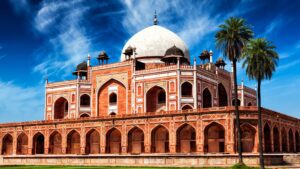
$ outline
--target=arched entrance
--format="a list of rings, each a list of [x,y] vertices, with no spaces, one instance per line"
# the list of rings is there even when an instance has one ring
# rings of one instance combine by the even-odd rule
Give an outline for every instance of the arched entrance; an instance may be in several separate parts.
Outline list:
[[[296,131],[295,135],[296,139],[295,137],[296,143],[296,152],[300,152],[300,142],[299,138],[300,140],[299,136],[299,132],[297,131]]]
[[[240,106],[241,104],[241,102],[238,98],[237,100],[237,105]],[[233,99],[232,102],[232,106],[235,106],[235,99]]]
[[[23,133],[19,135],[17,139],[17,154],[20,155],[24,155],[28,154],[28,136],[24,133]]]
[[[147,112],[156,112],[167,109],[166,108],[166,93],[164,89],[160,87],[156,86],[155,86],[148,90],[148,91],[146,95],[147,106],[146,109]]]
[[[268,153],[272,151],[271,146],[271,139],[270,128],[268,124],[266,123],[264,127],[264,131],[263,135],[264,137],[264,152]]]
[[[205,138],[204,143],[204,152],[212,153],[223,152],[225,151],[225,130],[223,126],[217,123],[214,122],[212,123],[206,127],[205,126],[204,135]]]
[[[13,153],[13,137],[9,134],[7,134],[3,137],[2,142],[2,155],[12,155]]]
[[[144,134],[142,130],[136,127],[135,127],[129,131],[128,136],[128,152],[134,154],[139,154],[144,152]]]
[[[273,129],[273,140],[274,148],[274,152],[280,152],[280,137],[278,128],[275,126]]]
[[[61,134],[56,131],[54,132],[50,135],[49,144],[49,154],[61,154],[62,152],[62,138]]]
[[[99,154],[100,152],[100,134],[94,129],[93,129],[87,133],[86,136],[86,154]]]
[[[192,84],[188,82],[184,82],[181,86],[181,96],[184,97],[192,97],[192,88],[193,90]]]
[[[203,91],[202,98],[203,104],[203,108],[207,108],[212,107],[212,97],[210,92],[207,88]]]
[[[176,148],[177,152],[182,153],[187,153],[196,152],[196,132],[194,128],[190,125],[189,124],[185,124],[183,125],[177,129],[176,136]]]
[[[294,137],[293,132],[290,128],[289,133],[289,152],[294,152]]]
[[[222,83],[219,83],[218,86],[218,93],[219,103],[219,107],[228,106],[228,98],[226,90]]]
[[[86,118],[90,117],[89,114],[83,113],[85,114],[81,114],[80,117],[81,118]]]
[[[40,133],[38,133],[34,135],[33,140],[33,145],[32,154],[44,154],[44,135]]]
[[[282,152],[288,152],[288,148],[287,145],[288,147],[287,142],[287,134],[285,128],[282,128],[281,132],[282,144],[281,142],[282,146]]]
[[[113,128],[107,132],[106,137],[106,153],[112,153],[114,154],[121,153],[121,134],[119,130],[115,128]]]
[[[169,152],[169,133],[167,129],[163,126],[159,125],[152,130],[151,135],[151,152],[154,153],[165,153]]]
[[[61,97],[55,101],[54,108],[54,119],[65,119],[63,118],[67,117],[68,113],[68,102],[65,98]]]
[[[80,134],[76,131],[74,130],[70,132],[67,136],[67,154],[80,154]]]
[[[242,147],[242,151],[245,152],[251,152],[253,151],[255,138],[256,130],[254,127],[249,124],[246,124],[241,126],[241,135]]]
[[[182,107],[182,110],[189,110],[193,109],[191,105],[186,105]]]

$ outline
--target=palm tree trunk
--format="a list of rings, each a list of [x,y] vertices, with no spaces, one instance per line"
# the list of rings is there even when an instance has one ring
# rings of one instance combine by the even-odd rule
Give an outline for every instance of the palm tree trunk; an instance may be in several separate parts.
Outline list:
[[[242,154],[241,139],[241,135],[240,120],[238,106],[238,101],[237,84],[237,79],[236,64],[237,60],[235,58],[233,61],[233,66],[234,82],[234,90],[235,106],[236,123],[236,126],[238,130],[238,152],[239,164],[243,164]]]
[[[263,152],[262,131],[262,123],[261,106],[261,80],[259,76],[258,79],[258,85],[257,89],[258,95],[257,93],[258,97],[258,121],[259,137],[259,151],[260,167],[262,169],[264,169],[264,161]]]

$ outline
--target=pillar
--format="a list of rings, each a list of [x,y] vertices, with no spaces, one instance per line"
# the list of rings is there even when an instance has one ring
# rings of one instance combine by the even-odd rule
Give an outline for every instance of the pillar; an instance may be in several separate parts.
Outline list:
[[[62,134],[62,154],[66,154],[67,152],[67,136],[66,129],[63,129],[62,132],[61,136]]]
[[[274,152],[274,139],[273,130],[274,126],[270,127],[271,132],[270,130],[271,145],[271,152]]]
[[[204,137],[203,132],[204,132],[202,122],[202,116],[200,116],[196,123],[196,152],[199,153],[204,153],[204,139],[203,135]]]
[[[122,154],[126,154],[127,152],[127,148],[128,144],[127,140],[128,142],[127,137],[128,139],[127,135],[126,126],[124,125],[122,125],[121,136],[121,152]]]
[[[297,144],[296,141],[296,137],[295,130],[293,130],[293,141],[294,145],[293,149],[294,147],[294,152],[297,152],[296,148]]]
[[[17,131],[15,130],[13,134],[13,155],[16,155],[17,153]]]
[[[282,152],[282,134],[281,129],[282,131],[281,127],[278,126],[279,134],[279,151]]]
[[[144,141],[144,147],[145,153],[151,153],[151,132],[149,127],[149,123],[147,121],[145,126]]]
[[[0,155],[2,155],[2,135],[0,135]]]
[[[85,128],[83,127],[81,128],[80,137],[80,154],[85,154],[86,142]]]
[[[101,125],[100,132],[100,152],[101,154],[105,154],[106,152],[106,135],[105,128],[102,126]]]
[[[287,129],[286,133],[287,139],[287,152],[290,152],[289,137],[289,131],[287,127],[286,131]]]

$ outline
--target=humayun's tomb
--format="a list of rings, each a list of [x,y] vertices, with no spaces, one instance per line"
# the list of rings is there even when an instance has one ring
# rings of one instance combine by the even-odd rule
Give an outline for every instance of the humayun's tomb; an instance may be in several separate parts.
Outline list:
[[[230,164],[237,162],[237,132],[235,121],[232,72],[224,69],[225,63],[221,58],[213,62],[213,51],[208,52],[208,62],[197,65],[195,58],[190,58],[189,51],[183,40],[169,30],[156,24],[140,31],[130,38],[124,46],[120,56],[120,62],[107,64],[108,56],[103,50],[98,57],[99,65],[90,65],[90,55],[86,61],[79,64],[73,74],[77,77],[73,80],[58,82],[46,82],[44,120],[38,121],[0,124],[0,164],[67,164],[140,165],[185,165],[194,166]],[[299,119],[271,110],[262,108],[263,126],[263,145],[267,164],[273,164],[282,160],[284,154],[295,154],[300,151],[300,123]],[[258,117],[256,103],[256,90],[245,86],[242,82],[238,87],[238,101],[241,121],[242,141],[242,148],[246,163],[254,165],[258,164]]]

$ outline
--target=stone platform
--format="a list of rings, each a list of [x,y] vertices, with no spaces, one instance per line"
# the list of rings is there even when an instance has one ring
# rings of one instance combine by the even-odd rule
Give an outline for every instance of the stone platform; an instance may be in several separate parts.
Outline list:
[[[219,166],[231,166],[237,163],[238,159],[237,155],[222,154],[214,155],[216,154],[206,155],[166,155],[148,154],[146,155],[39,155],[9,156],[0,156],[0,165],[83,165],[106,166],[165,166],[196,167]],[[285,164],[284,160],[288,159],[290,164],[297,159],[299,163],[300,156],[298,155],[291,157],[286,157],[286,155],[280,154],[270,154],[265,156],[265,161],[266,165],[281,165]],[[247,165],[252,166],[257,166],[259,163],[259,159],[257,154],[248,154],[244,156],[244,161]]]

